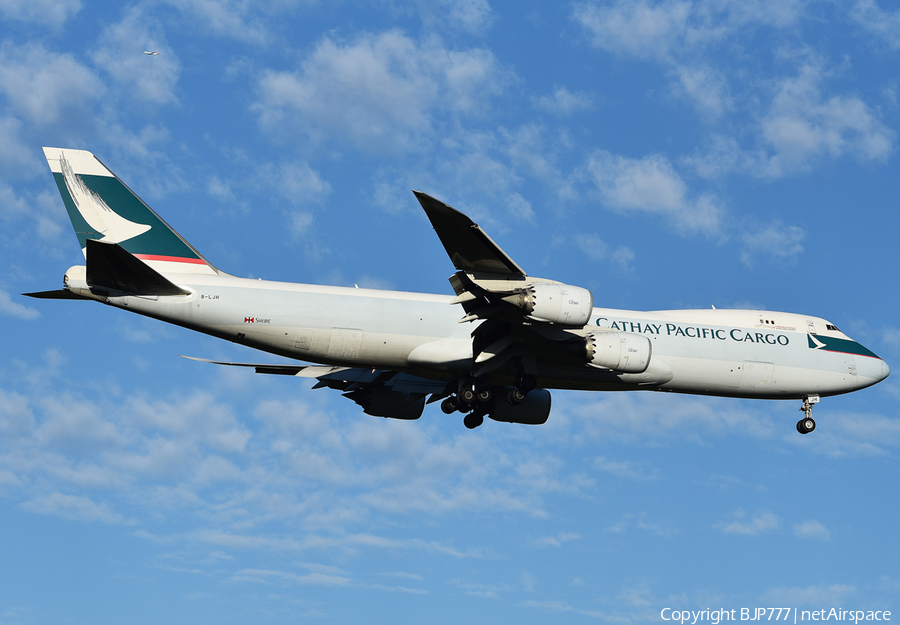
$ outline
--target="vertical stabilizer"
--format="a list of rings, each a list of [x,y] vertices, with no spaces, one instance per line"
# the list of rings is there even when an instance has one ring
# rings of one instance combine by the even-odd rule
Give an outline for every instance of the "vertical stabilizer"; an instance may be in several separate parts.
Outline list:
[[[87,239],[108,243],[114,243],[160,272],[203,273],[219,273],[212,265],[107,168],[90,151],[44,147],[44,153],[54,177],[83,251],[87,255]]]

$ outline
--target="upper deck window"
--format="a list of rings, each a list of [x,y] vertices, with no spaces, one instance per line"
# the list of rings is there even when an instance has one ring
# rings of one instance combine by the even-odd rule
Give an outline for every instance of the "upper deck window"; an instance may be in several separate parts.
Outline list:
[[[831,324],[826,324],[826,329],[832,331],[840,332],[840,331],[835,325]]]

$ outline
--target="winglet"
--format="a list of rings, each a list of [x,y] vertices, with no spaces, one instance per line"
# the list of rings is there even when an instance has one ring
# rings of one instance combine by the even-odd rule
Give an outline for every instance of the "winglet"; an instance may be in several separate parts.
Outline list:
[[[466,215],[444,203],[422,192],[413,191],[426,213],[454,265],[458,270],[474,273],[487,273],[511,276],[526,276],[525,272],[475,223]]]

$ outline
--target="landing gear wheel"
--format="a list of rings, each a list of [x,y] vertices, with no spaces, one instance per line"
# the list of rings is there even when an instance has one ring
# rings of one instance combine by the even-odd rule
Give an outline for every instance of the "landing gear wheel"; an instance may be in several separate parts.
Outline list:
[[[466,428],[470,429],[474,429],[482,425],[484,421],[484,415],[477,411],[475,411],[465,416],[463,422]]]
[[[487,403],[491,401],[493,394],[490,388],[485,388],[480,390],[477,394],[477,398],[478,402],[483,403]]]
[[[803,400],[803,404],[800,410],[805,415],[797,424],[797,429],[800,434],[807,434],[815,430],[816,424],[812,417],[812,413],[813,405],[820,401],[819,395],[808,395]]]
[[[522,390],[518,388],[514,388],[508,393],[507,400],[510,405],[515,406],[519,405],[525,401],[526,397],[526,393]]]
[[[458,398],[460,403],[465,405],[469,405],[473,403],[476,399],[476,395],[474,390],[470,388],[465,388],[459,392]]]
[[[535,376],[528,374],[524,374],[519,376],[516,382],[516,388],[521,390],[525,394],[529,393],[530,391],[535,389],[537,385],[537,381]]]
[[[459,409],[459,406],[456,398],[451,396],[443,400],[441,404],[441,410],[446,414],[451,414]]]

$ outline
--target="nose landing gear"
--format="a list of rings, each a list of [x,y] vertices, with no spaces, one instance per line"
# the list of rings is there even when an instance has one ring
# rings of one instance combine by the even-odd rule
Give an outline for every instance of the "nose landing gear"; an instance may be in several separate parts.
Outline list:
[[[797,431],[801,434],[807,434],[815,430],[816,426],[815,420],[812,417],[812,406],[820,401],[820,397],[817,395],[810,395],[804,398],[802,407],[800,409],[805,415],[797,424]]]

